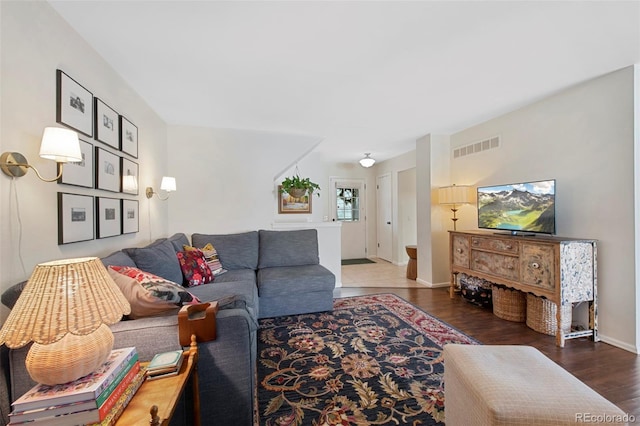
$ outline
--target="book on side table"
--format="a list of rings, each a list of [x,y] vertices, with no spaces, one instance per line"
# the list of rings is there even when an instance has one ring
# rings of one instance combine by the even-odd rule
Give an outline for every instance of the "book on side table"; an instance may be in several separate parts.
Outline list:
[[[182,349],[178,350],[172,351],[157,354],[153,357],[146,370],[148,380],[152,380],[173,375],[177,375],[180,370],[181,365],[184,358]]]
[[[40,424],[49,426],[75,424],[85,424],[103,421],[110,415],[122,396],[135,385],[136,379],[138,388],[142,380],[138,376],[144,377],[144,372],[140,374],[141,370],[137,352],[134,347],[113,350],[105,363],[93,373],[71,382],[63,384],[50,386],[40,384],[36,385],[13,403],[13,410],[10,415],[10,425],[27,424]]]

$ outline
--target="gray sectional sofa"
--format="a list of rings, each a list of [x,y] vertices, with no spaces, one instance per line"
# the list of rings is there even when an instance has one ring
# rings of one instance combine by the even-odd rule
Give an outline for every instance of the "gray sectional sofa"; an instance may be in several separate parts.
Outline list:
[[[263,318],[332,310],[335,275],[319,264],[317,234],[315,230],[275,231],[261,230],[242,233],[219,235],[193,234],[191,243],[183,233],[159,240],[145,247],[120,250],[102,259],[105,265],[132,266],[181,284],[182,274],[175,255],[185,244],[200,247],[212,243],[226,272],[215,277],[214,282],[186,289],[202,301],[218,300],[220,307],[217,316],[217,340],[199,344],[199,358],[198,369],[202,419],[213,419],[220,425],[254,425],[254,403],[256,384],[257,335],[258,319]],[[179,346],[176,310],[166,315],[122,321],[111,326],[115,339],[115,347],[137,346],[141,360],[150,360],[155,353],[171,350]],[[24,367],[26,348],[5,351],[4,370],[8,361],[10,399],[14,400],[34,385]],[[11,309],[25,283],[21,283],[6,291],[2,296],[2,303]],[[189,404],[182,404],[171,424],[189,424]],[[4,414],[9,407],[3,407]]]

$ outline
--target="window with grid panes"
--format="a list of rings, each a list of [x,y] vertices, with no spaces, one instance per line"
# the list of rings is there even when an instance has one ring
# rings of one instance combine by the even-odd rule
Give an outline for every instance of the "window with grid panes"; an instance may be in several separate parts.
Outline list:
[[[337,212],[336,216],[338,221],[359,221],[359,208],[360,200],[358,188],[337,188]]]

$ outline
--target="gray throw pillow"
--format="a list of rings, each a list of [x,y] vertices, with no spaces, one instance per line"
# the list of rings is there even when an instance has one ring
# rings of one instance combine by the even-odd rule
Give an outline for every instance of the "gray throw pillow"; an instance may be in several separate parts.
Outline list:
[[[141,248],[128,248],[123,250],[135,263],[137,268],[143,271],[159,276],[175,283],[182,284],[184,280],[178,259],[176,255],[176,251],[170,240],[166,240],[157,241],[147,247]]]

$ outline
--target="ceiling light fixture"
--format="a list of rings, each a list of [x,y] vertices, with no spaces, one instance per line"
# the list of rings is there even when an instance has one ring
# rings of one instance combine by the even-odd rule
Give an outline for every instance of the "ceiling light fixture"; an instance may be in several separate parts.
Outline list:
[[[368,168],[374,165],[375,161],[376,160],[370,157],[371,154],[369,153],[365,153],[365,157],[358,161],[362,167]]]

